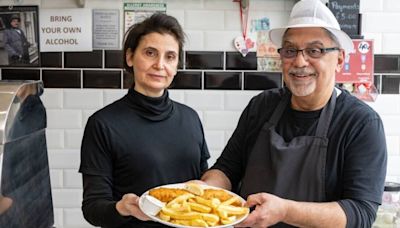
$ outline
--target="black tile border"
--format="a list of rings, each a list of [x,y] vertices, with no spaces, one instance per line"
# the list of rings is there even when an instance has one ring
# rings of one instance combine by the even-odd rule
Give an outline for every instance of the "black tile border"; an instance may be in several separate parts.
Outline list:
[[[58,70],[43,70],[42,73],[42,77],[43,83],[45,88],[81,88],[81,70],[64,70],[60,69],[60,70],[56,69]]]
[[[169,88],[172,89],[202,89],[202,72],[200,71],[178,71],[177,75],[175,75],[174,79]]]
[[[133,82],[133,76],[122,69],[122,50],[95,50],[91,52],[41,52],[41,67],[34,66],[24,67],[1,67],[1,80],[43,80],[45,87],[50,88],[121,88],[125,89],[130,88]],[[250,53],[245,57],[242,57],[240,53],[232,51],[186,51],[182,53],[183,57],[179,70],[170,89],[198,89],[257,90],[262,90],[271,88],[271,86],[282,86],[273,75],[277,73],[271,72],[256,71],[257,60],[255,51]],[[374,57],[374,84],[380,94],[400,94],[397,88],[397,77],[400,77],[400,54],[376,54]],[[97,79],[93,74],[88,81],[81,72],[88,70],[98,71],[99,75],[105,74],[109,76],[101,76]],[[210,78],[230,78],[232,84],[216,83],[212,83]],[[81,82],[86,82],[82,86]],[[238,72],[240,76],[235,75]]]
[[[210,71],[208,72],[204,72],[204,89],[210,89],[229,90],[241,90],[242,88],[242,72],[220,72]]]
[[[62,53],[60,52],[41,52],[41,67],[49,67],[62,68]]]
[[[251,52],[246,55],[244,58],[241,53],[237,52],[226,52],[226,69],[229,70],[257,70],[257,57],[255,52]]]
[[[283,82],[282,81],[282,77],[281,73],[277,72],[264,72],[258,71],[256,72],[245,72],[244,75],[244,89],[247,90],[262,90],[282,87]]]
[[[384,73],[400,73],[400,55],[381,55],[379,54],[374,56],[374,70],[375,72]]]
[[[102,59],[103,53],[102,55],[103,50],[94,50],[91,52],[64,52],[64,67],[67,68],[102,68]]]
[[[1,74],[1,79],[4,80],[41,80],[40,75],[40,69],[35,68],[37,69],[32,68],[28,69],[14,68],[3,68]]]
[[[105,62],[105,68],[123,68],[123,60],[124,62],[123,54],[122,50],[105,50],[104,56]]]
[[[400,75],[383,75],[382,80],[382,94],[399,94],[400,92]]]
[[[117,89],[121,88],[121,71],[101,70],[84,70],[83,73],[83,88],[110,88]]]
[[[206,69],[219,70],[223,70],[224,52],[212,51],[186,51],[185,54],[185,65],[186,69]]]
[[[130,73],[124,70],[123,73],[123,80],[122,78],[123,82],[123,89],[128,89],[132,87],[133,83],[133,77],[132,73]]]

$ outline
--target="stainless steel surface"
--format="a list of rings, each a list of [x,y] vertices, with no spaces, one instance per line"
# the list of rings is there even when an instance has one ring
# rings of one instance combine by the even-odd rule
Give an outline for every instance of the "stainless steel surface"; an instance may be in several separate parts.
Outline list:
[[[13,81],[1,80],[0,83],[0,144],[4,145],[8,141],[10,140],[8,134],[12,124],[14,121],[16,113],[18,112],[21,104],[25,98],[31,95],[41,95],[43,91],[43,85],[41,81]],[[0,155],[2,152],[0,150]]]
[[[0,227],[15,228],[49,228],[54,226],[54,216],[50,180],[48,159],[45,133],[46,123],[46,111],[44,106],[40,99],[43,89],[43,85],[41,81],[0,81],[0,197]]]

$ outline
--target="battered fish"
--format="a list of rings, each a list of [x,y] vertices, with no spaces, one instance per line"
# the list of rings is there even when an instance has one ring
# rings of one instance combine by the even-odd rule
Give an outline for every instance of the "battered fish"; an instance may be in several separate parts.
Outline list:
[[[149,195],[153,196],[154,197],[163,202],[168,202],[174,199],[178,196],[182,195],[186,193],[190,193],[188,191],[183,189],[167,188],[157,188],[149,191]]]

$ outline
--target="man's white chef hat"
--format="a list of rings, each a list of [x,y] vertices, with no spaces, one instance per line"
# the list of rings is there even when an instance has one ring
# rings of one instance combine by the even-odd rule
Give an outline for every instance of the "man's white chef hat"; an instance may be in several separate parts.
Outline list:
[[[282,39],[285,32],[288,28],[313,27],[321,27],[326,29],[330,31],[337,39],[341,48],[345,50],[346,55],[353,51],[353,43],[350,37],[346,33],[341,30],[338,22],[333,14],[327,6],[323,4],[320,0],[301,0],[295,4],[291,12],[289,20],[288,25],[284,27],[271,29],[269,32],[269,37],[272,43],[281,48],[282,43]]]

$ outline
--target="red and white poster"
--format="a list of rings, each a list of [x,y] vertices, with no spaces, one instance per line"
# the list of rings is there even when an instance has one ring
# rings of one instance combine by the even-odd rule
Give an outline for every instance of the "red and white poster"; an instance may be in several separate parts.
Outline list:
[[[345,57],[345,61],[341,72],[336,74],[336,83],[358,83],[373,84],[374,68],[373,42],[373,40],[354,39],[353,41],[354,47],[354,51]]]

